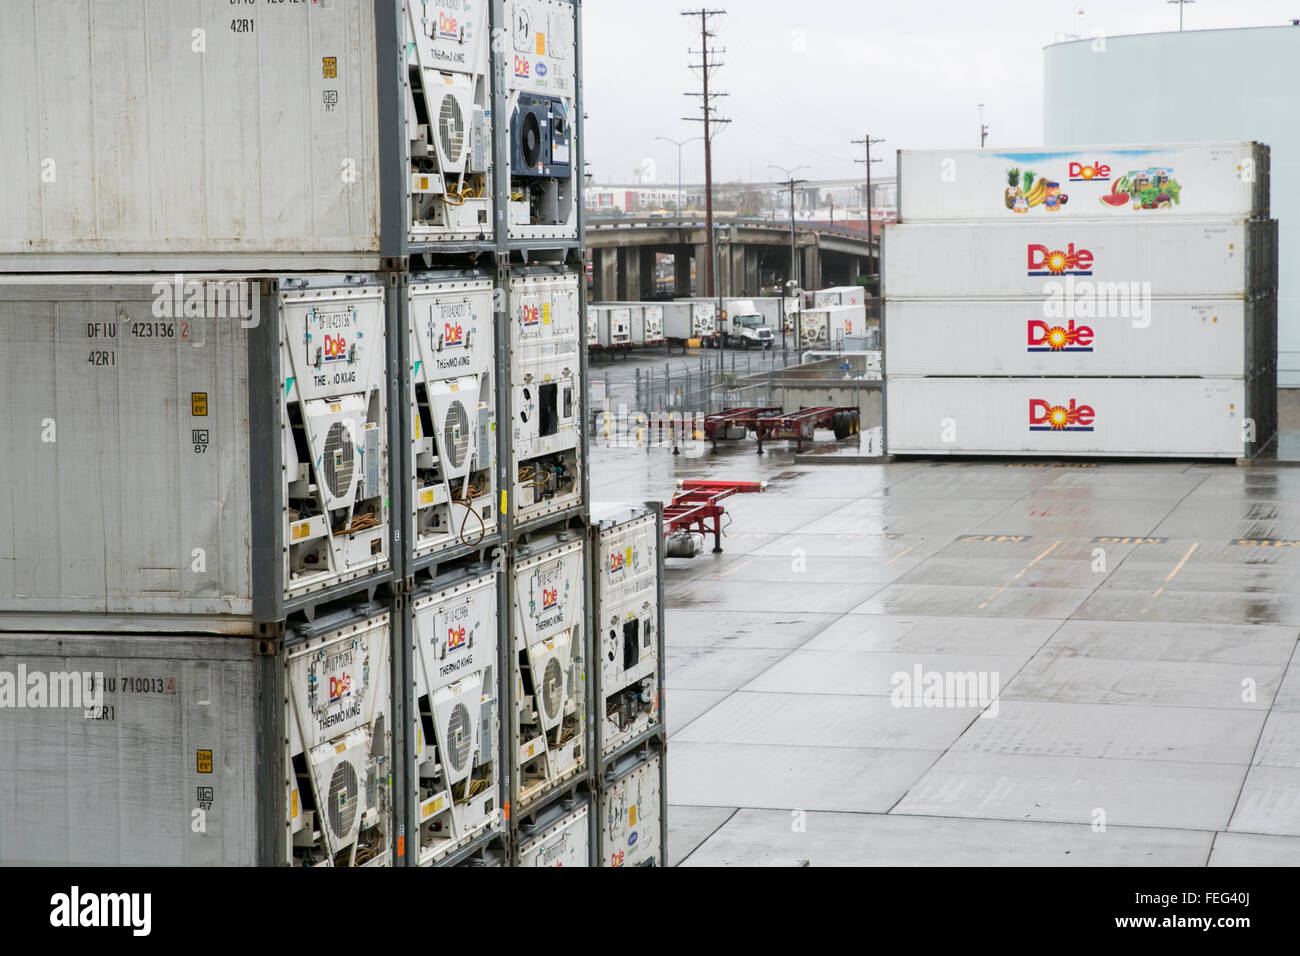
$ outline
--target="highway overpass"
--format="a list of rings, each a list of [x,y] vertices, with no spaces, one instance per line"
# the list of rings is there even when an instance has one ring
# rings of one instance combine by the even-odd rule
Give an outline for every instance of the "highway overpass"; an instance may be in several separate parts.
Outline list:
[[[699,218],[631,217],[592,217],[587,220],[586,235],[593,262],[593,301],[642,300],[654,294],[657,254],[674,255],[674,295],[703,294],[707,247],[705,223]],[[730,296],[757,295],[761,284],[770,284],[773,274],[780,283],[791,277],[790,225],[767,219],[729,218],[717,220],[720,294]],[[869,262],[874,247],[862,229],[796,222],[796,248],[801,261],[801,287],[809,289],[856,284],[859,276],[870,274]],[[693,262],[697,284],[694,292],[690,287]]]

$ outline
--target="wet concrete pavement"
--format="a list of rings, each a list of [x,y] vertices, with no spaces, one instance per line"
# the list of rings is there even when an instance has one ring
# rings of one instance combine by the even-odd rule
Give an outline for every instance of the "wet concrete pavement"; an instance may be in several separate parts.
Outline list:
[[[688,865],[989,864],[1183,865],[1300,863],[1300,469],[1191,463],[1075,463],[1065,466],[969,461],[841,465],[796,464],[792,446],[776,443],[760,458],[751,439],[674,457],[668,449],[592,446],[592,495],[595,500],[668,500],[679,477],[769,481],[767,493],[729,498],[725,552],[667,561],[670,862]]]

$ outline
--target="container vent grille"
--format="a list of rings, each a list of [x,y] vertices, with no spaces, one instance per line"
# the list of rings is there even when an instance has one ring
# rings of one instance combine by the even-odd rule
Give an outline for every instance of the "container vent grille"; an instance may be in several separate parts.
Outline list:
[[[350,836],[356,816],[359,790],[359,783],[354,767],[346,760],[337,765],[331,777],[327,805],[328,820],[332,833],[338,838],[346,838]]]
[[[344,422],[335,422],[330,427],[327,433],[323,458],[323,475],[325,483],[334,498],[343,498],[351,490],[355,464],[355,448],[349,428]]]

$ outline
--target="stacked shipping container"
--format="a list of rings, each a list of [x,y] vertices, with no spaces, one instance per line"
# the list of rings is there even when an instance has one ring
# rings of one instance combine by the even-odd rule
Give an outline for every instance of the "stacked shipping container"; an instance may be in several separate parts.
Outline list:
[[[4,511],[13,533],[0,562],[0,672],[34,678],[0,706],[0,862],[358,865],[412,865],[521,859],[521,836],[509,808],[535,767],[521,756],[521,711],[547,695],[550,662],[515,654],[527,631],[509,612],[546,540],[575,539],[565,620],[571,712],[586,722],[590,621],[583,393],[580,185],[579,4],[568,0],[342,0],[330,5],[258,5],[236,19],[220,0],[198,3],[205,57],[194,57],[194,12],[177,20],[160,0],[139,31],[106,30],[118,11],[102,0],[18,15],[0,45],[44,80],[37,100],[10,97],[0,123],[15,148],[0,158],[7,184],[0,246],[0,341],[4,346]],[[534,816],[558,801],[598,799],[593,729],[572,746],[579,769],[530,803]],[[94,83],[90,62],[134,64],[111,86]],[[209,87],[223,74],[252,78],[213,96]],[[512,40],[499,51],[489,41],[493,23],[508,26]],[[61,142],[80,114],[94,135]],[[580,855],[598,844],[594,814]],[[251,134],[249,116],[279,119]],[[168,121],[194,131],[194,137],[169,135]]]
[[[1253,142],[1205,145],[1028,150],[899,151],[900,223],[887,227],[885,274],[889,321],[886,342],[887,445],[891,453],[1251,457],[1269,444],[1276,432],[1276,222],[1268,220],[1269,148]]]

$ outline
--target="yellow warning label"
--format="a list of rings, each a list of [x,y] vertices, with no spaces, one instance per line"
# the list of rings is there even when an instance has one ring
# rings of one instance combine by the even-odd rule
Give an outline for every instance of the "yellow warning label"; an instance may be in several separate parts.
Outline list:
[[[435,493],[433,488],[427,488],[420,491],[419,503],[422,505],[430,505],[434,503],[434,495]]]
[[[546,43],[545,34],[540,32],[535,33],[536,43],[536,54],[540,56],[546,55]]]
[[[337,57],[324,57],[322,61],[322,72],[323,78],[329,79],[333,79],[337,78]]]
[[[551,321],[551,304],[548,302],[542,304],[542,325],[549,325]]]
[[[504,515],[507,511],[507,492],[503,489],[500,493],[500,513]]]
[[[293,525],[291,529],[291,540],[296,541],[309,537],[310,532],[310,521],[304,521]]]
[[[208,394],[205,392],[196,392],[191,394],[192,416],[206,417],[208,414]]]
[[[196,750],[197,773],[202,773],[209,774],[213,772],[213,750]]]
[[[299,814],[299,798],[298,791],[296,788],[292,791],[291,810],[291,819],[296,819]]]
[[[628,826],[632,827],[637,825],[637,805],[634,804],[630,806],[628,814],[629,820]]]

